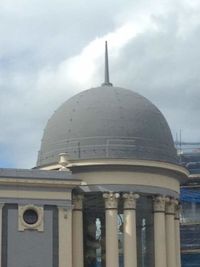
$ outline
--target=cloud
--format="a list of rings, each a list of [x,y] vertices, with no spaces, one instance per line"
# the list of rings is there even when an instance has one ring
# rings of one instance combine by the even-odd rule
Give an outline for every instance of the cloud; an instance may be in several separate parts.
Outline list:
[[[116,64],[126,70],[126,75],[119,80],[128,87],[133,88],[150,99],[162,110],[170,125],[174,135],[181,128],[183,133],[183,138],[190,141],[199,140],[199,136],[200,94],[199,90],[200,80],[198,73],[200,67],[199,54],[199,49],[200,41],[198,37],[200,29],[199,25],[199,21],[191,21],[191,28],[184,31],[183,24],[186,24],[177,15],[170,13],[164,17],[156,17],[157,30],[155,30],[143,33],[135,39],[130,41],[124,48],[120,61]],[[115,71],[116,77],[119,77],[118,71]],[[133,61],[127,60],[132,57]]]
[[[35,164],[43,129],[48,119],[56,108],[74,94],[82,90],[101,84],[103,80],[103,58],[104,40],[109,40],[109,53],[110,57],[111,79],[114,84],[129,88],[140,93],[148,98],[158,106],[166,117],[171,127],[174,136],[181,127],[184,140],[199,141],[199,118],[200,96],[199,89],[200,79],[198,73],[199,69],[200,21],[200,5],[197,0],[149,1],[105,1],[95,2],[90,0],[82,1],[46,1],[33,0],[27,1],[20,0],[16,2],[8,0],[0,2],[0,32],[2,39],[0,45],[0,122],[2,126],[0,141],[1,165],[13,167],[33,167]]]

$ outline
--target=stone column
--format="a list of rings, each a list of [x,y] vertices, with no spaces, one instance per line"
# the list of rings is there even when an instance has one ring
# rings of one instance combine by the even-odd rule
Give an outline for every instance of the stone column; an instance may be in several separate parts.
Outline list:
[[[83,195],[76,195],[78,196],[73,196],[73,204],[74,206],[72,214],[72,237],[73,235],[72,257],[73,267],[83,267],[84,265],[83,246],[83,214],[82,210],[83,206]]]
[[[139,197],[139,195],[137,194],[129,193],[125,193],[124,195],[123,193],[124,203],[124,267],[137,267],[137,253],[136,226],[136,201]]]
[[[175,238],[175,226],[174,222],[175,214],[175,206],[176,200],[175,200],[171,198],[166,198],[166,238],[166,242],[167,260],[167,267],[176,267],[176,255]]]
[[[105,199],[105,206],[106,212],[105,210],[106,230],[106,267],[119,267],[118,243],[118,229],[117,224],[118,204],[118,199],[120,195],[117,193],[104,193],[103,196]]]
[[[59,267],[72,267],[72,223],[71,208],[65,207],[58,207],[58,211],[59,231]]]
[[[154,241],[155,267],[167,267],[166,252],[166,241],[165,222],[165,197],[161,196],[156,196],[154,199]]]
[[[177,267],[181,267],[181,258],[180,241],[180,204],[177,202],[175,206],[175,239],[176,255],[176,265]]]
[[[2,263],[2,258],[1,260],[2,254],[2,218],[3,220],[2,215],[2,211],[4,204],[0,203],[0,263],[0,267],[4,267],[1,265]]]

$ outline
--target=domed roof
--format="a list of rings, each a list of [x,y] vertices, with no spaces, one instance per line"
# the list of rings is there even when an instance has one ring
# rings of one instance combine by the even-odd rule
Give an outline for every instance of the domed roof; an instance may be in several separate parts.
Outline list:
[[[176,163],[176,153],[171,133],[168,125],[164,117],[158,109],[148,100],[142,96],[130,90],[112,86],[101,86],[84,91],[71,98],[62,105],[53,115],[49,120],[45,129],[38,157],[37,166],[43,166],[58,162],[60,152],[66,152],[71,160],[84,159],[125,159],[150,160]]]

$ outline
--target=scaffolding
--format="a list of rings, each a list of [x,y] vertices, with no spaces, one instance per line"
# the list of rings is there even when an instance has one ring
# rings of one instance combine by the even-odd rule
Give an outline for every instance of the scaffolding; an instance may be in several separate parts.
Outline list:
[[[190,174],[189,182],[181,187],[181,204],[182,208],[181,213],[181,225],[180,229],[181,235],[181,255],[182,267],[200,267],[200,143],[187,143],[185,142],[177,147],[180,163],[180,164],[184,166],[189,170]]]

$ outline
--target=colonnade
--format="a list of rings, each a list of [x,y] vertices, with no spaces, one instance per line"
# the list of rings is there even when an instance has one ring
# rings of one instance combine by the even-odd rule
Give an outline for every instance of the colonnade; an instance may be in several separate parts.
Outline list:
[[[118,203],[120,198],[123,199],[123,212],[124,218],[123,227],[124,249],[124,267],[137,267],[137,257],[136,222],[137,202],[139,195],[135,193],[125,193],[123,194],[113,193],[104,193],[102,196],[105,202],[105,221],[106,233],[105,237],[106,241],[106,267],[119,267],[118,232],[117,220],[118,212]],[[180,256],[180,237],[179,214],[179,204],[177,200],[172,198],[159,195],[153,197],[154,229],[154,253],[155,267],[181,267]],[[59,207],[58,211],[59,219],[59,266],[84,267],[83,230],[83,195],[78,195],[73,197],[73,210],[62,207]],[[2,210],[3,206],[1,203],[0,208],[0,224],[2,227]],[[1,245],[2,236],[0,236],[0,243]]]
[[[154,198],[154,235],[155,267],[181,267],[180,258],[180,239],[179,216],[179,204],[177,200],[172,198],[162,196],[158,196]]]
[[[154,249],[155,267],[180,267],[180,253],[179,205],[176,199],[158,195],[153,198],[154,228]],[[123,225],[124,243],[124,267],[137,267],[137,260],[136,219],[137,205],[136,205],[139,195],[135,193],[122,193],[123,203],[124,221]],[[119,267],[118,240],[118,229],[117,224],[118,206],[119,198],[121,197],[119,193],[109,192],[111,193],[104,193],[103,196],[105,202],[106,242],[106,267]],[[74,209],[72,212],[72,227],[73,229],[72,234],[73,250],[72,257],[73,267],[83,267],[84,260],[83,249],[83,226],[82,203],[83,198],[80,196],[74,197]]]

